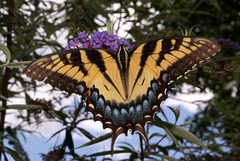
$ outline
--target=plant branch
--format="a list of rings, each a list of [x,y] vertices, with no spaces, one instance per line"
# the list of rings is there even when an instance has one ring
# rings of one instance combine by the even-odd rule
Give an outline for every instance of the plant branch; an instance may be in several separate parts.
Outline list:
[[[9,22],[10,22],[7,28],[9,34],[7,36],[7,46],[10,52],[12,51],[12,37],[11,33],[12,31],[12,27],[11,20],[13,16],[14,6],[14,0],[10,0],[8,4],[8,14]],[[7,98],[8,98],[8,82],[10,75],[10,68],[6,68],[5,71],[3,78],[2,87],[2,95]],[[5,122],[6,110],[2,110],[1,112],[0,123],[0,133],[4,133],[4,126]],[[0,161],[2,157],[1,157],[4,152],[2,146],[3,148],[3,138],[0,138],[0,147],[1,145],[0,152]],[[7,100],[2,100],[2,107],[5,107],[7,104]]]
[[[140,156],[141,161],[144,161],[144,157],[143,144],[142,138],[141,134],[139,134],[140,144],[141,151]]]
[[[201,4],[204,0],[200,0],[202,1],[199,1],[189,13],[190,14],[188,14],[186,19],[189,19],[190,17]]]
[[[26,65],[32,62],[33,61],[22,61],[24,62],[19,62],[4,64],[0,65],[0,68],[6,67],[10,68],[15,67],[17,68],[22,67],[26,67],[22,65]]]

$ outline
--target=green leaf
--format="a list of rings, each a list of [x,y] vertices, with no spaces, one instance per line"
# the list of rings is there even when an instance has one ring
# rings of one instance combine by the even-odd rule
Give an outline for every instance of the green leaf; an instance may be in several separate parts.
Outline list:
[[[8,101],[8,98],[0,94],[0,99],[2,99]]]
[[[183,149],[179,143],[178,142],[176,138],[172,132],[171,127],[167,126],[167,125],[171,123],[166,124],[168,123],[163,121],[157,116],[155,118],[156,121],[157,119],[156,124],[161,127],[162,127],[171,138],[173,141],[177,146],[184,156],[187,161],[188,161],[186,154],[185,154]],[[172,124],[170,125],[177,126],[173,124]]]
[[[94,136],[90,133],[84,129],[82,128],[77,127],[78,130],[83,134],[84,134],[84,137],[85,135],[88,139],[93,140]]]
[[[24,110],[31,110],[35,109],[46,108],[45,106],[39,105],[29,105],[31,104],[25,105],[19,105],[15,104],[17,105],[9,105],[4,107],[0,107],[0,111],[3,110],[9,109]]]
[[[175,117],[175,123],[176,123],[180,115],[180,111],[178,107],[178,110],[177,108],[173,108],[169,106],[166,106],[174,113]]]
[[[16,65],[6,66],[9,68],[16,68],[21,69],[19,68],[23,69],[27,66],[23,66],[22,64],[20,65]]]
[[[111,151],[101,151],[103,152],[99,152],[88,155],[85,155],[81,158],[94,157],[101,156],[110,155],[111,153]],[[114,154],[119,154],[123,153],[124,154],[128,153],[132,153],[132,151],[128,150],[118,150],[114,151]]]
[[[186,83],[198,88],[202,91],[204,91],[206,90],[197,83],[189,79],[187,79],[183,77],[182,77],[176,81],[178,81],[178,83],[182,83],[180,84],[185,83]],[[194,71],[194,70],[195,69],[191,70]]]
[[[0,44],[0,51],[1,49],[6,56],[6,64],[8,64],[10,62],[11,58],[11,54],[9,50],[6,46],[1,43]]]
[[[103,141],[108,139],[112,137],[112,133],[108,133],[106,134],[94,139],[95,140],[92,140],[76,148],[80,148],[92,145]]]
[[[160,111],[164,118],[168,121],[168,118],[166,114],[163,109],[160,109]]]
[[[58,134],[59,134],[63,131],[67,129],[66,128],[62,128],[64,129],[61,129],[54,133],[47,141],[51,140],[52,138]]]
[[[126,150],[126,148],[132,151],[135,151],[134,145],[133,147],[131,143],[128,143],[128,142],[121,142],[127,146],[128,146],[128,147],[125,147],[125,146],[119,146],[120,148],[122,148]],[[129,148],[128,148],[129,147]]]
[[[12,158],[16,161],[24,161],[22,159],[17,152],[9,148],[5,147],[4,148],[4,149],[8,154],[12,156]]]
[[[0,69],[2,67],[15,68],[24,68],[32,61],[27,61],[25,62],[21,62],[11,63],[0,65]]]
[[[171,157],[167,155],[162,155],[158,153],[151,153],[151,155],[152,155],[162,158],[160,159],[165,159],[169,161],[180,161],[178,159]]]
[[[114,25],[116,21],[114,23],[109,20],[106,21],[107,32],[110,34],[114,34]]]
[[[154,137],[156,136],[159,137],[164,137],[166,135],[163,135],[158,132],[154,133],[153,133],[149,136],[149,140],[150,140]]]
[[[183,128],[179,126],[166,122],[163,121],[158,117],[157,116],[154,118],[158,121],[154,121],[154,123],[153,124],[159,127],[164,128],[165,125],[167,129],[173,134],[174,134],[174,135],[187,140],[188,141],[196,144],[200,146],[209,150],[209,148],[202,143],[197,137],[190,132]]]
[[[64,122],[65,125],[66,122],[66,118],[68,118],[68,115],[66,114],[61,110],[57,111],[54,111],[54,112],[57,116],[58,118]]]
[[[208,0],[208,2],[212,4],[218,11],[221,11],[221,8],[217,0]]]
[[[192,125],[197,124],[194,122],[189,122],[187,123],[185,123],[178,126],[182,127]]]

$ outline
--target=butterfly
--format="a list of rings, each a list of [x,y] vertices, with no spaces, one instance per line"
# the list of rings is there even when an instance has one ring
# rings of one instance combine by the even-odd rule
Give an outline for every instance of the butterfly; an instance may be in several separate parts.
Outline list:
[[[110,50],[99,48],[85,48],[69,50],[41,57],[31,63],[24,69],[24,73],[33,80],[43,81],[58,89],[66,92],[70,94],[77,94],[82,96],[82,99],[86,99],[86,110],[92,113],[94,121],[101,121],[104,129],[108,128],[112,129],[112,140],[111,149],[113,154],[114,144],[119,135],[124,133],[126,135],[130,129],[132,133],[139,132],[145,140],[148,149],[150,150],[148,138],[144,128],[145,124],[153,121],[154,115],[160,111],[160,105],[167,97],[167,90],[170,84],[185,74],[195,66],[211,57],[220,51],[220,45],[216,42],[205,38],[185,36],[183,37],[168,37],[146,42],[134,47],[128,52],[122,44],[117,52]]]

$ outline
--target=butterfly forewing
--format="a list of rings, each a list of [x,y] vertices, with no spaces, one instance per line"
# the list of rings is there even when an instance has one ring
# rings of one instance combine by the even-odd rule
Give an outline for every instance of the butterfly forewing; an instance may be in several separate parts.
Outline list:
[[[198,37],[178,37],[180,38],[168,37],[170,38],[165,38],[158,40],[154,40],[141,45],[130,53],[132,58],[138,57],[140,65],[146,70],[156,79],[161,83],[165,83],[169,84],[177,79],[193,68],[194,66],[216,54],[220,49],[220,45],[213,41],[204,38]]]
[[[92,87],[95,82],[98,78],[102,76],[102,73],[107,69],[104,66],[104,61],[108,62],[112,60],[112,56],[115,54],[113,51],[104,52],[104,50],[98,49],[100,50],[92,49],[75,49],[73,50],[65,51],[61,53],[48,55],[34,61],[26,68],[25,67],[24,73],[29,77],[35,80],[42,81],[51,85],[54,87],[64,91],[70,93],[82,94]],[[82,89],[79,91],[78,89],[79,85]]]

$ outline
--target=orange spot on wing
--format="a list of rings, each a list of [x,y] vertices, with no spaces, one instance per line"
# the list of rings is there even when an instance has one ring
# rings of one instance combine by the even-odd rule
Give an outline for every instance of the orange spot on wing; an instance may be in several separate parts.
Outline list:
[[[158,81],[158,83],[161,87],[161,82]]]
[[[91,90],[89,89],[87,92],[89,97],[91,94]]]
[[[133,124],[130,123],[125,126],[129,127]]]

